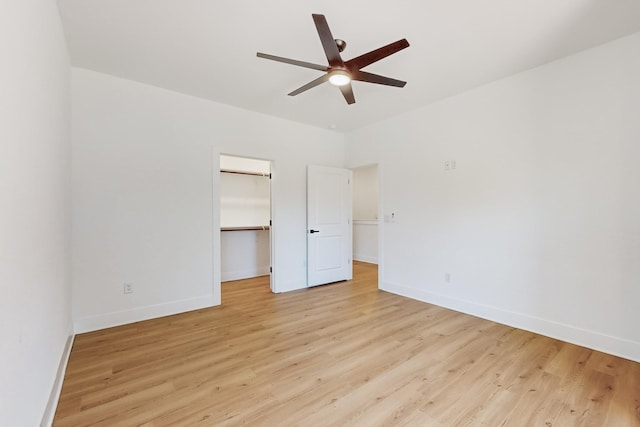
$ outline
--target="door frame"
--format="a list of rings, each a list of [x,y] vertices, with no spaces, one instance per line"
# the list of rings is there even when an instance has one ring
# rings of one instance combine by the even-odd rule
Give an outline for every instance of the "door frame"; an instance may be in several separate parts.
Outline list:
[[[275,267],[276,253],[274,226],[276,222],[275,217],[275,199],[274,195],[275,187],[275,160],[262,158],[239,153],[227,152],[223,152],[218,149],[214,148],[212,155],[212,220],[213,228],[212,232],[213,236],[212,246],[213,252],[212,266],[213,270],[213,293],[214,305],[221,305],[222,301],[221,288],[221,247],[220,214],[220,157],[221,155],[266,161],[270,163],[270,171],[271,175],[270,184],[270,209],[271,221],[269,237],[270,259],[270,288],[273,293],[277,293],[275,277],[276,271]]]

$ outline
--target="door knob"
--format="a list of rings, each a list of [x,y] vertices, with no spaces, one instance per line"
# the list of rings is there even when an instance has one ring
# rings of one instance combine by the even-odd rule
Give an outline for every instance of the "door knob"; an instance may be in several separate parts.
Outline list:
[[[312,234],[321,232],[318,230],[314,230],[312,228],[309,232]]]

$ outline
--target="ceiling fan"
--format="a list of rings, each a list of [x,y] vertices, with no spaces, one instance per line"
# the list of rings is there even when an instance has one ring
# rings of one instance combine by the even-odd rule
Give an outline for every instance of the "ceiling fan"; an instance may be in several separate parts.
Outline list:
[[[340,39],[334,39],[324,15],[318,14],[312,14],[313,19],[329,65],[326,66],[257,52],[258,57],[325,72],[325,74],[288,94],[290,96],[294,96],[328,81],[333,85],[339,87],[347,103],[351,104],[356,103],[351,82],[352,80],[404,88],[406,82],[363,71],[361,69],[369,65],[408,47],[409,43],[406,39],[402,39],[344,62],[340,54],[346,47],[346,42]]]

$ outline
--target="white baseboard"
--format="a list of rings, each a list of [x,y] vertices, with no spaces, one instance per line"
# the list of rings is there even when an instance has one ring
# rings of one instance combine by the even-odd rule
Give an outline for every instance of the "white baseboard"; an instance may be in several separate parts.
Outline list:
[[[219,305],[220,301],[215,301],[214,295],[208,295],[206,296],[148,306],[122,311],[87,317],[75,320],[74,327],[76,334],[83,333],[136,322],[185,312]]]
[[[60,360],[56,376],[47,405],[40,425],[42,427],[51,427],[53,424],[54,418],[58,403],[64,379],[64,377],[68,363],[75,336],[72,332],[68,337],[62,354]]]
[[[228,281],[239,280],[261,276],[268,275],[269,273],[269,268],[267,265],[266,267],[232,271],[221,271],[221,281],[224,282]]]
[[[524,314],[450,297],[444,295],[386,282],[381,282],[381,289],[392,293],[479,317],[499,323],[525,330],[624,358],[635,361],[640,363],[640,343],[583,329],[568,325]]]
[[[354,254],[353,256],[353,260],[358,261],[374,264],[378,265],[378,258],[374,256],[370,256],[361,254]]]

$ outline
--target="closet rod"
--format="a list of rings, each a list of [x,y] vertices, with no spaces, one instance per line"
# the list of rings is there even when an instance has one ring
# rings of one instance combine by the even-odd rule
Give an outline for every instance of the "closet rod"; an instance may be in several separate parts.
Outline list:
[[[221,227],[221,229],[220,230],[224,232],[229,231],[265,231],[270,229],[270,226],[254,226],[252,227]]]
[[[221,174],[222,173],[239,174],[257,176],[261,176],[268,177],[270,174],[258,172],[250,172],[242,171],[227,169],[220,169]]]

